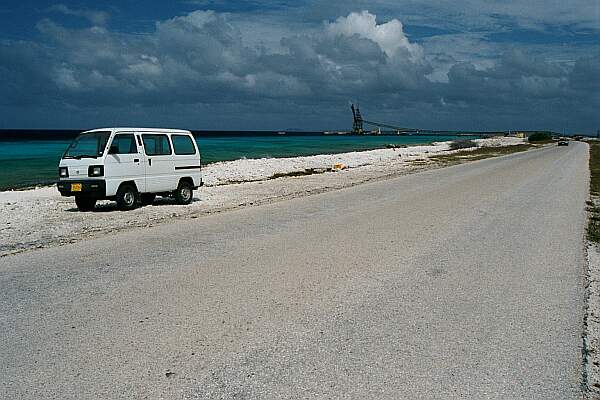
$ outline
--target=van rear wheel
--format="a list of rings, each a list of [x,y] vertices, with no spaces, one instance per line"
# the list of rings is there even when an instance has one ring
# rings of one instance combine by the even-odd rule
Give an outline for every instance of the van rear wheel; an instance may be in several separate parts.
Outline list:
[[[174,194],[175,199],[178,204],[182,205],[186,205],[191,203],[193,198],[193,187],[190,183],[186,181],[180,182],[178,187]]]
[[[75,196],[75,202],[79,211],[88,212],[86,211],[91,211],[93,210],[95,206],[97,201],[95,198],[80,196]]]
[[[137,190],[133,185],[126,184],[121,186],[118,190],[116,194],[116,200],[118,208],[123,211],[133,210],[138,205],[139,199],[139,194]]]

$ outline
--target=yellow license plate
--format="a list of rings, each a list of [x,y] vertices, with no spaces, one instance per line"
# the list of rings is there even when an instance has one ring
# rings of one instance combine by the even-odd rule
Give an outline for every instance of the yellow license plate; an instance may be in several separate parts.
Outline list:
[[[71,184],[71,191],[74,192],[81,192],[82,190],[82,184],[78,183],[79,184]]]

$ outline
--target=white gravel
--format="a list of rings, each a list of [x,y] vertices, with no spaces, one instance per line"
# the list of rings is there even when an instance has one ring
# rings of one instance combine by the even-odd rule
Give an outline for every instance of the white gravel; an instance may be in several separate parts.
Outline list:
[[[600,398],[600,248],[592,242],[588,242],[587,251],[588,272],[587,279],[587,287],[586,332],[585,338],[587,342],[587,350],[586,371],[588,391],[588,398],[593,399]]]
[[[210,186],[238,182],[267,179],[277,173],[288,173],[300,171],[307,169],[323,169],[330,168],[335,164],[340,163],[349,168],[354,168],[369,165],[401,165],[408,161],[412,161],[441,153],[448,153],[450,142],[438,142],[431,145],[412,146],[404,148],[388,149],[380,149],[367,151],[288,158],[241,159],[233,161],[215,163],[206,167],[203,172],[206,184]],[[490,147],[524,143],[522,139],[507,137],[474,140],[481,146]]]

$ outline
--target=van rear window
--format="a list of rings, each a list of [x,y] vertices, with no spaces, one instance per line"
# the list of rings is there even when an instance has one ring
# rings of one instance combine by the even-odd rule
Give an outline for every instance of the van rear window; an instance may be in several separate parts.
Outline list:
[[[163,134],[143,134],[142,138],[146,155],[152,156],[163,155],[171,155],[171,149],[169,141],[168,136]]]
[[[196,154],[196,151],[194,145],[190,136],[186,135],[171,135],[172,140],[174,149],[176,155],[191,155]]]

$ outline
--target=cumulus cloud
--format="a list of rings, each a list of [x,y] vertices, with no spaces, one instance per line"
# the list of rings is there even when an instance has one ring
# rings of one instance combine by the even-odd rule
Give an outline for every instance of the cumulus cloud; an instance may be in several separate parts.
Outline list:
[[[100,27],[72,30],[47,19],[40,22],[38,28],[53,49],[45,54],[50,65],[44,70],[51,74],[50,81],[55,83],[54,92],[67,98],[81,92],[113,90],[116,82],[121,84],[120,94],[109,101],[133,101],[160,102],[167,97],[175,98],[180,102],[229,101],[233,98],[278,97],[345,96],[355,90],[377,89],[384,91],[413,87],[429,70],[420,47],[407,39],[398,20],[377,24],[375,16],[367,12],[355,13],[326,24],[317,33],[281,38],[282,53],[276,53],[245,45],[240,30],[229,22],[226,15],[210,11],[195,11],[186,15],[159,22],[151,35],[141,37],[112,32]],[[110,96],[98,96],[95,101],[107,100]],[[6,51],[18,44],[7,45]]]
[[[402,23],[396,19],[377,25],[376,16],[367,11],[363,11],[359,13],[354,12],[345,17],[340,17],[333,23],[327,25],[327,30],[330,34],[337,35],[352,36],[356,35],[362,38],[368,39],[376,43],[385,53],[389,57],[393,57],[401,50],[406,51],[412,61],[419,61],[422,57],[422,50],[420,46],[410,42],[404,33]]]
[[[531,112],[518,115],[515,110],[536,108],[552,124],[572,107],[564,98],[577,94],[578,116],[589,121],[599,103],[598,97],[585,82],[596,78],[600,69],[600,56],[588,57],[569,65],[556,64],[522,50],[507,48],[501,54],[476,60],[456,58],[456,54],[444,53],[444,45],[425,41],[419,44],[409,39],[399,18],[380,19],[369,11],[353,12],[303,31],[281,34],[276,50],[247,42],[244,32],[250,29],[247,21],[243,27],[229,14],[200,10],[157,22],[153,30],[144,36],[111,31],[98,19],[88,28],[70,29],[49,19],[40,20],[37,27],[44,40],[36,42],[0,41],[0,90],[8,95],[2,100],[6,111],[19,104],[32,108],[60,110],[80,110],[81,116],[107,109],[120,115],[118,122],[128,124],[135,118],[161,118],[168,122],[176,115],[192,127],[233,128],[274,128],[268,121],[290,121],[288,125],[315,128],[347,125],[347,100],[352,99],[373,107],[374,118],[409,126],[471,129],[510,123],[530,127]],[[243,113],[251,125],[232,126]],[[84,16],[82,11],[65,8],[61,12]],[[473,113],[490,116],[473,124]],[[340,117],[331,123],[328,116],[333,109]],[[181,112],[195,110],[210,110],[204,113]],[[255,115],[259,112],[268,113],[268,118]]]

